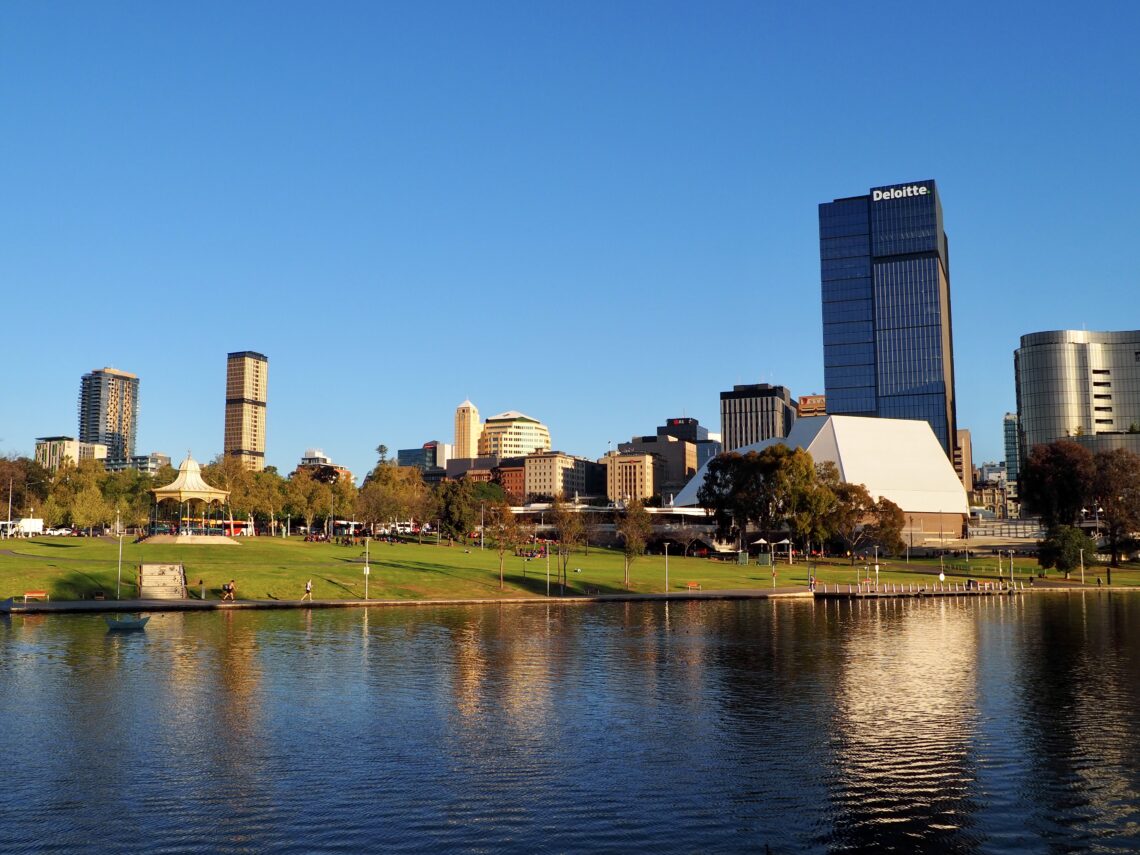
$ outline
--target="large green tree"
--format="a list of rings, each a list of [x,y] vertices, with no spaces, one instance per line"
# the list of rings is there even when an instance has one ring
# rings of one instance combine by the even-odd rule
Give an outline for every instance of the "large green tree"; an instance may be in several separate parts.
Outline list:
[[[1093,456],[1086,448],[1071,440],[1060,440],[1032,447],[1019,477],[1018,486],[1023,505],[1028,512],[1039,515],[1048,530],[1060,525],[1076,525],[1081,518],[1082,509],[1086,508],[1093,494],[1093,484],[1096,473],[1096,465]]]
[[[1096,546],[1093,540],[1081,529],[1071,526],[1058,526],[1049,531],[1045,539],[1039,544],[1038,555],[1038,564],[1046,569],[1055,567],[1065,573],[1067,579],[1072,570],[1077,569],[1086,558],[1091,561],[1096,553]]]
[[[1093,496],[1099,507],[1099,518],[1102,523],[1106,544],[1110,553],[1111,566],[1118,566],[1122,551],[1134,541],[1134,533],[1140,530],[1140,456],[1125,449],[1115,449],[1097,453],[1094,458],[1095,468],[1092,487]]]
[[[498,553],[500,591],[504,590],[504,571],[506,555],[517,547],[524,540],[524,534],[509,504],[504,501],[492,504],[487,509],[485,533]]]
[[[474,499],[472,485],[464,479],[459,481],[446,481],[440,484],[436,491],[437,514],[442,534],[450,539],[464,540],[468,535],[480,523],[480,503]]]

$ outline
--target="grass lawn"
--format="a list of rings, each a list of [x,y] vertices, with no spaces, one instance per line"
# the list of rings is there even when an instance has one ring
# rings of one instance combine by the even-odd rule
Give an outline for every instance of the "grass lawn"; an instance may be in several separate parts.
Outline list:
[[[239,599],[299,600],[310,577],[315,599],[358,599],[364,597],[364,548],[305,542],[299,539],[254,538],[235,546],[196,546],[123,543],[123,599],[133,598],[138,563],[184,563],[192,596],[199,594],[198,580],[204,580],[208,599],[219,599],[222,582],[236,580]],[[492,549],[413,543],[371,543],[369,597],[375,599],[461,599],[544,595],[546,591],[546,560],[538,558],[527,561],[508,554],[505,564],[505,591],[499,593],[498,554]],[[0,599],[45,588],[54,600],[88,599],[98,590],[113,598],[116,587],[118,543],[115,539],[52,538],[0,541]],[[669,556],[669,591],[682,591],[690,580],[701,583],[703,590],[772,588],[771,567]],[[621,552],[591,547],[587,555],[578,549],[570,559],[568,594],[623,592]],[[853,568],[841,558],[833,561],[777,565],[776,586],[805,586],[811,572],[822,582],[853,582],[862,575],[862,563]],[[665,591],[664,557],[657,555],[640,557],[631,567],[631,591],[640,593]],[[938,574],[938,560],[880,561],[880,582],[914,582]],[[1112,572],[1114,585],[1140,585],[1140,566],[1133,564]],[[972,560],[969,576],[996,578],[996,559]],[[1015,560],[1015,576],[1026,582],[1039,570],[1030,558]],[[947,578],[953,582],[968,578],[963,564],[946,565]],[[1095,588],[1097,575],[1105,579],[1105,566],[1085,570],[1088,585]],[[551,556],[551,593],[558,593],[556,564]]]

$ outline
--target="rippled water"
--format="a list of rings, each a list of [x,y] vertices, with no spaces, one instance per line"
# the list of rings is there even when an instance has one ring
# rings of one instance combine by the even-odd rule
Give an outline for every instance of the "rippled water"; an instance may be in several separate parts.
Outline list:
[[[0,717],[7,767],[0,793],[0,851],[555,851],[992,852],[1135,851],[1140,840],[1140,595],[1041,596],[868,603],[718,602],[243,612],[155,616],[144,635],[109,636],[99,616],[14,617],[0,625]]]

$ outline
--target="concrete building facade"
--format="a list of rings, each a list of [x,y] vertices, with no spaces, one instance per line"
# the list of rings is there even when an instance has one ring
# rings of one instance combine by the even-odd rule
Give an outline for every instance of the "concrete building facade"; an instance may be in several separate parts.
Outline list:
[[[79,462],[90,459],[105,461],[108,455],[108,448],[105,444],[81,442],[72,437],[59,436],[37,438],[35,448],[35,461],[48,470],[54,472],[65,464],[78,465]]]
[[[488,418],[483,425],[478,442],[478,457],[521,457],[531,453],[551,450],[551,441],[548,428],[538,420],[516,411],[508,411]]]
[[[529,454],[525,459],[525,491],[528,501],[547,500],[559,497],[567,501],[600,494],[604,488],[604,467],[597,462],[556,451]]]
[[[732,451],[741,447],[772,438],[787,437],[796,419],[796,412],[790,392],[786,387],[761,383],[734,386],[733,391],[720,392],[720,404],[722,444],[725,451]]]
[[[667,434],[659,435],[634,437],[628,442],[618,444],[618,451],[622,454],[653,454],[661,460],[661,479],[655,486],[656,491],[668,502],[669,494],[674,494],[683,489],[698,468],[698,444]]]
[[[646,453],[627,453],[612,452],[598,461],[605,467],[606,487],[606,496],[612,502],[627,502],[634,499],[647,500],[659,493],[658,485],[661,481],[664,465],[658,456]]]
[[[79,400],[79,442],[107,445],[109,460],[126,460],[134,456],[137,431],[139,379],[136,375],[105,366],[82,376]]]
[[[478,408],[470,400],[466,400],[456,408],[454,424],[454,457],[461,459],[475,458],[479,453],[479,442],[482,429]]]
[[[236,457],[251,471],[262,471],[265,467],[265,456],[268,360],[265,355],[252,351],[230,352],[227,357],[224,433],[224,453]]]

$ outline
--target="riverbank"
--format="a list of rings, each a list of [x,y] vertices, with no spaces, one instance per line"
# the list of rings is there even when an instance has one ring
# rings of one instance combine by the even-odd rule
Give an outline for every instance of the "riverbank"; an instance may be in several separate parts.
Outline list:
[[[117,540],[108,538],[41,538],[0,542],[0,599],[21,600],[28,591],[44,591],[52,602],[134,599],[136,572],[139,562],[183,564],[191,597],[220,603],[222,585],[234,579],[240,600],[273,603],[297,602],[311,579],[314,600],[342,604],[369,602],[462,602],[546,599],[548,564],[540,546],[534,554],[506,555],[501,590],[497,551],[474,544],[397,543],[346,546],[293,539],[250,538],[236,547],[124,542],[120,578]],[[624,557],[619,551],[594,548],[573,551],[563,587],[556,555],[549,559],[549,591],[567,597],[682,595],[744,590],[758,597],[777,589],[806,589],[811,575],[821,584],[858,584],[877,579],[872,564],[851,564],[842,560],[781,562],[774,567],[671,555],[653,555],[641,556],[629,567],[629,587],[625,586]],[[996,557],[974,557],[968,566],[950,561],[882,559],[877,577],[880,584],[930,584],[943,569],[948,583],[999,579]],[[1065,582],[1059,574],[1040,580],[1034,559],[1016,556],[1013,580],[1019,584],[1055,584],[1080,587],[1079,576]],[[1140,568],[1133,566],[1111,572],[1115,586],[1140,586]],[[1085,590],[1097,590],[1097,579],[1107,583],[1107,567],[1088,567]],[[1009,581],[1009,558],[1004,556],[1000,578]]]

